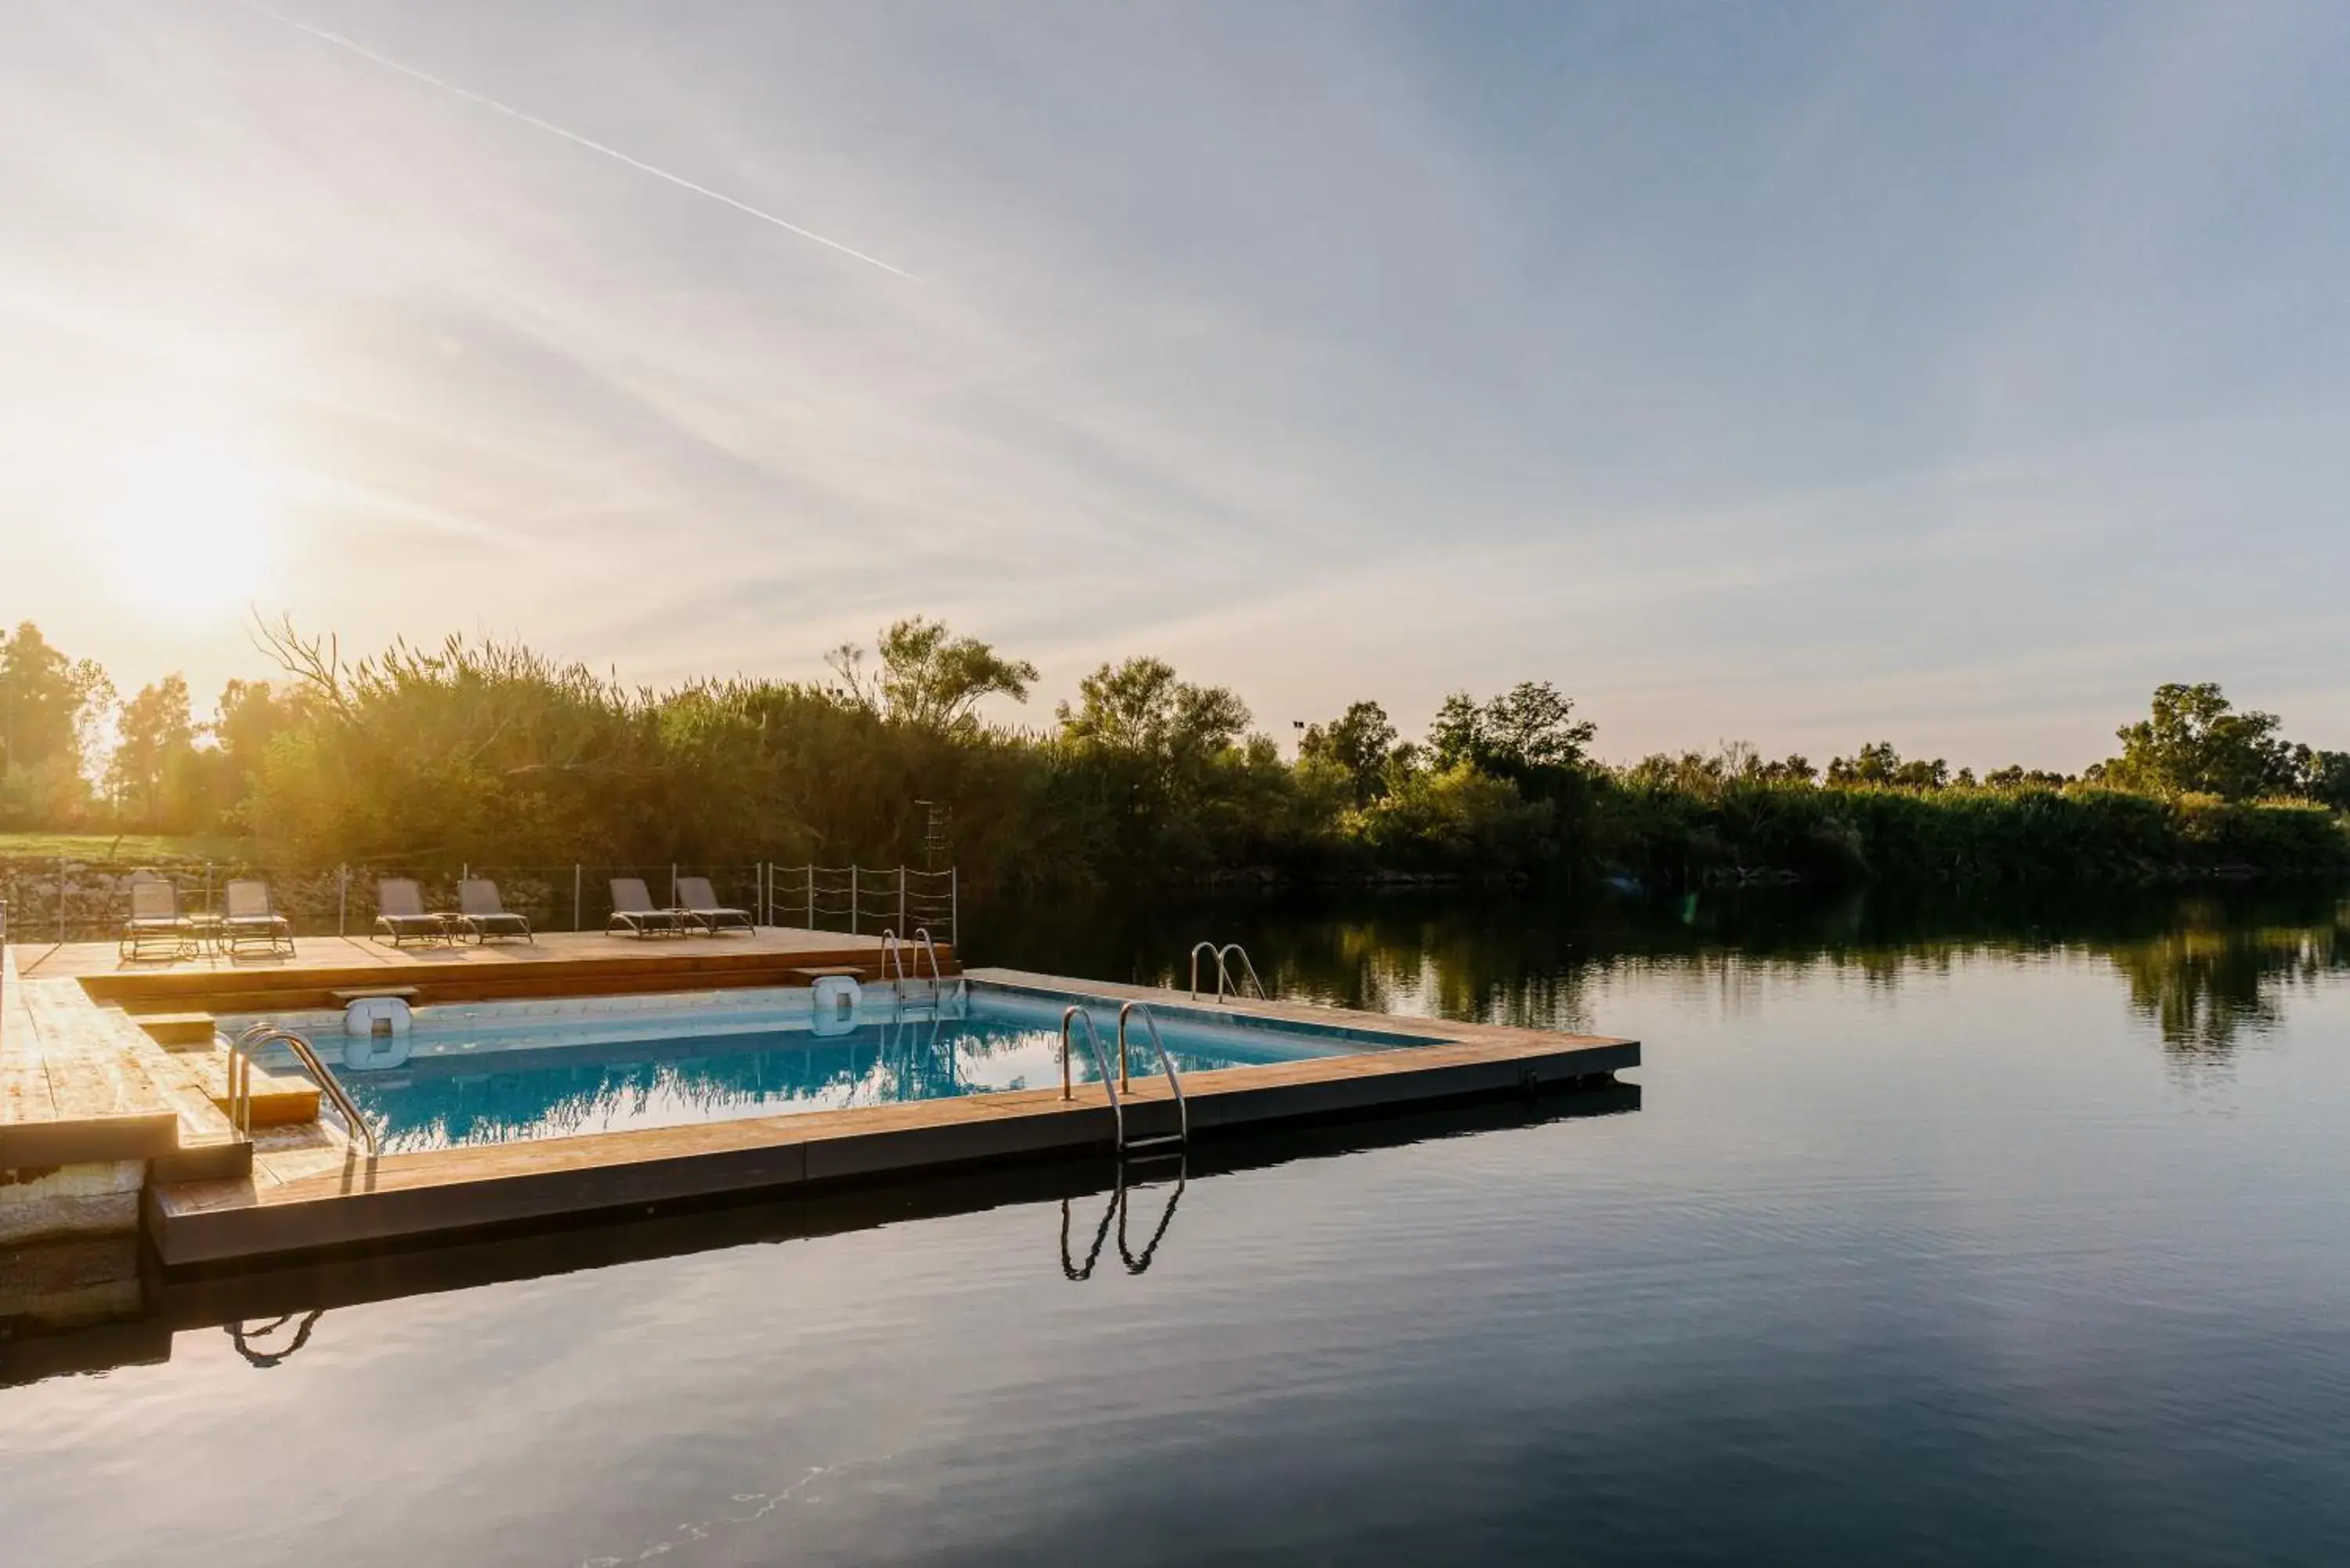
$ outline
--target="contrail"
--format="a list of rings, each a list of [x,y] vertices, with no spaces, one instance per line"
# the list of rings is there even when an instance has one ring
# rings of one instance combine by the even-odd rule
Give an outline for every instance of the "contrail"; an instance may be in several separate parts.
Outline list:
[[[788,232],[910,281],[919,281],[914,275],[895,265],[716,191],[508,105],[387,57],[350,38],[279,13],[248,0],[234,0],[243,8],[478,106],[485,108],[569,142],[611,158],[631,168],[719,202]]]

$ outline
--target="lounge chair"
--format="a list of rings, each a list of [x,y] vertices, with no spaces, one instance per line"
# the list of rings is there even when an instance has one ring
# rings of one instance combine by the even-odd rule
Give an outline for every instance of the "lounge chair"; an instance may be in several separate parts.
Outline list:
[[[678,911],[656,908],[651,902],[646,883],[640,878],[612,878],[609,884],[614,909],[608,922],[608,934],[629,934],[639,937],[687,934],[684,919]]]
[[[451,916],[425,911],[417,882],[409,878],[384,878],[378,881],[379,913],[374,924],[375,938],[397,947],[409,940],[430,942],[446,940],[451,934]]]
[[[221,942],[231,957],[241,955],[250,944],[259,944],[267,953],[292,956],[296,950],[289,921],[274,909],[266,882],[259,880],[234,880],[227,883],[224,893],[224,913],[219,924]]]
[[[179,912],[175,885],[168,879],[151,874],[140,874],[130,884],[130,913],[120,932],[118,948],[119,958],[134,961],[157,957],[175,959],[194,956],[200,947],[196,925]]]
[[[708,877],[686,877],[678,879],[679,913],[689,922],[689,929],[697,929],[712,935],[726,928],[755,931],[756,921],[749,911],[720,906]]]
[[[459,882],[459,913],[452,918],[454,930],[473,935],[477,945],[494,938],[517,938],[536,943],[529,922],[525,916],[504,910],[496,883],[486,879],[465,879]]]

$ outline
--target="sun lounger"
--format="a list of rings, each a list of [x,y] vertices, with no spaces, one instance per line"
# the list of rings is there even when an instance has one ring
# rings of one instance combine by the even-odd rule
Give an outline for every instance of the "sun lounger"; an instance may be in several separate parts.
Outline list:
[[[720,906],[708,877],[685,877],[678,878],[679,912],[691,928],[713,935],[725,929],[755,930],[755,922],[749,911]]]
[[[646,883],[640,878],[612,878],[609,884],[614,909],[608,922],[608,934],[629,934],[641,938],[659,935],[684,935],[688,929],[680,912],[653,907]]]
[[[476,878],[462,880],[459,885],[459,912],[453,919],[455,930],[473,935],[477,944],[494,938],[517,938],[536,943],[529,922],[525,916],[504,910],[494,881]]]
[[[239,956],[255,943],[269,953],[292,956],[296,950],[289,920],[274,910],[266,883],[259,880],[239,880],[227,883],[224,894],[224,912],[219,926],[222,944],[231,956]]]
[[[410,940],[428,942],[445,940],[451,935],[450,916],[425,911],[417,882],[405,878],[382,878],[378,883],[379,913],[374,923],[375,938],[397,947]]]
[[[118,946],[119,957],[130,961],[194,956],[200,947],[195,924],[179,912],[175,884],[157,875],[140,874],[130,885],[130,916],[122,928]]]

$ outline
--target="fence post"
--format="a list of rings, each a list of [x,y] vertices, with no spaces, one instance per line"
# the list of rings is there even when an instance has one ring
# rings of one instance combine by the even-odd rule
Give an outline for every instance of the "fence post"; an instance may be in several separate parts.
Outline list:
[[[773,897],[772,864],[763,860],[755,867],[760,912],[760,926],[772,926]]]
[[[950,943],[956,952],[960,963],[961,954],[959,937],[959,867],[950,867]]]
[[[856,934],[858,929],[859,906],[858,868],[853,854],[850,873],[851,888],[850,934]]]
[[[669,896],[669,907],[672,909],[678,909],[678,881],[679,870],[677,863],[672,862],[671,866],[670,891]]]
[[[338,938],[348,936],[348,898],[349,888],[349,875],[348,863],[338,865]]]
[[[806,867],[807,878],[807,913],[808,919],[807,929],[812,930],[816,929],[816,888],[815,878],[816,867],[812,862]]]
[[[66,857],[60,856],[57,861],[57,943],[62,946],[66,940],[68,919],[66,887]]]
[[[582,928],[582,868],[578,863],[574,864],[574,917],[573,930],[577,933]]]
[[[898,869],[898,929],[903,931],[907,929],[907,869],[902,864]]]

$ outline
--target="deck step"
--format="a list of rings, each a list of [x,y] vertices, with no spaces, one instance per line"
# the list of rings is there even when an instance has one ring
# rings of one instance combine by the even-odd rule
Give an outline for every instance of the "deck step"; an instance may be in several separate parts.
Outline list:
[[[254,1065],[250,1070],[250,1125],[254,1127],[292,1126],[313,1122],[318,1118],[320,1090],[305,1076],[275,1075]],[[222,1050],[208,1056],[182,1057],[195,1069],[197,1080],[210,1103],[224,1116],[228,1115],[227,1053]]]
[[[203,1012],[133,1014],[132,1021],[156,1043],[169,1049],[211,1049],[215,1043],[216,1023],[213,1013]]]

